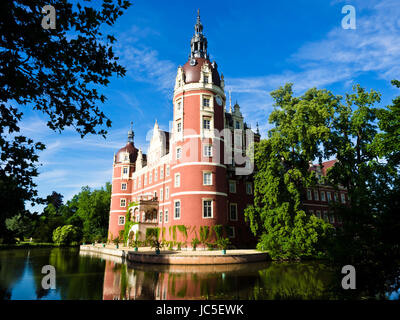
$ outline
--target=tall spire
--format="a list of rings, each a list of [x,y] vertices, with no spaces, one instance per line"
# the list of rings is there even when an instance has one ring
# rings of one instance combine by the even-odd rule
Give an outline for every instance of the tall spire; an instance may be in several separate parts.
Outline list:
[[[200,9],[198,9],[197,14],[197,18],[195,26],[195,33],[191,41],[191,51],[190,58],[204,58],[208,59],[207,48],[207,39],[204,37],[203,32],[203,26],[200,19]]]
[[[232,108],[231,93],[231,89],[229,89],[229,112],[232,113]]]
[[[128,143],[133,143],[134,138],[133,127],[133,123],[132,120],[130,124],[131,124],[130,130],[128,132]]]

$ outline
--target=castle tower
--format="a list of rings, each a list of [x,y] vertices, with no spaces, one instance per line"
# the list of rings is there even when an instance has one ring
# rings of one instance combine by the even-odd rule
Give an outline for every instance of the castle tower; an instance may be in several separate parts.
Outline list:
[[[133,181],[130,178],[136,169],[136,162],[138,155],[138,150],[134,145],[134,135],[132,125],[132,121],[128,135],[127,144],[119,150],[114,157],[113,164],[112,191],[111,204],[109,222],[109,240],[111,236],[115,239],[118,235],[120,230],[124,230],[126,208],[128,207]]]
[[[225,103],[226,99],[216,62],[210,62],[207,50],[207,40],[203,33],[203,26],[198,12],[194,35],[191,40],[191,50],[188,61],[178,69],[174,91],[173,102],[173,124],[171,146],[171,177],[172,181],[171,202],[173,209],[171,220],[172,224],[181,225],[212,226],[218,224],[227,224],[227,193],[226,170],[223,157],[224,148],[220,133],[224,128]]]

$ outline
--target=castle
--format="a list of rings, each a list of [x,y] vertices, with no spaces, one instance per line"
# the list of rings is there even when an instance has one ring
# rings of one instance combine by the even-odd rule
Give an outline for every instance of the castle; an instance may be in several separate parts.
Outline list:
[[[219,72],[215,61],[211,62],[207,50],[207,40],[203,33],[203,26],[198,12],[194,35],[191,40],[191,50],[188,60],[183,66],[178,67],[173,96],[173,116],[171,132],[161,131],[156,120],[147,155],[134,146],[134,133],[130,128],[127,145],[120,149],[114,157],[113,168],[111,207],[109,221],[109,240],[118,237],[120,230],[124,230],[127,218],[135,222],[130,233],[136,234],[139,230],[142,240],[148,228],[160,228],[163,239],[190,243],[193,238],[200,238],[200,229],[206,227],[215,241],[214,225],[222,225],[225,235],[237,246],[246,247],[254,244],[254,239],[244,219],[244,210],[248,204],[253,204],[252,162],[248,155],[253,143],[260,140],[259,130],[253,131],[245,122],[237,103],[232,107],[231,98],[227,101],[223,74]],[[136,204],[129,206],[132,201]]]

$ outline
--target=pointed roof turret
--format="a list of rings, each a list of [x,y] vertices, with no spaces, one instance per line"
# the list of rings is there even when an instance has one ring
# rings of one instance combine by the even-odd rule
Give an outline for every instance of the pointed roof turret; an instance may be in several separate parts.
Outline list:
[[[197,15],[197,19],[194,29],[195,27],[195,33],[191,41],[191,51],[190,58],[203,58],[208,59],[209,57],[207,53],[207,40],[203,34],[203,26],[200,19],[200,11],[198,8]]]
[[[133,124],[132,120],[131,122],[131,126],[129,131],[128,132],[128,143],[133,143],[134,139]]]

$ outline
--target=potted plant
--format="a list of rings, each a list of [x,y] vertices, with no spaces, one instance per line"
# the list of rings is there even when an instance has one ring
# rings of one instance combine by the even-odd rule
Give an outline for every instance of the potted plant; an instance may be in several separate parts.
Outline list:
[[[117,238],[113,239],[113,243],[114,243],[117,250],[119,247],[119,237],[115,237]]]
[[[201,242],[200,241],[196,236],[194,239],[193,237],[191,244],[192,242],[192,245],[193,251],[197,251],[196,250],[197,245]]]
[[[226,250],[227,248],[230,244],[230,240],[227,238],[220,238],[217,242],[217,244],[222,251],[223,254],[226,254]]]
[[[155,251],[158,256],[160,254],[160,250],[162,246],[162,243],[157,239],[156,239],[152,241],[151,247],[156,249],[155,250]]]
[[[138,247],[141,245],[141,241],[140,241],[137,239],[136,238],[133,242],[134,247],[134,251],[138,252],[136,251],[138,251]]]

